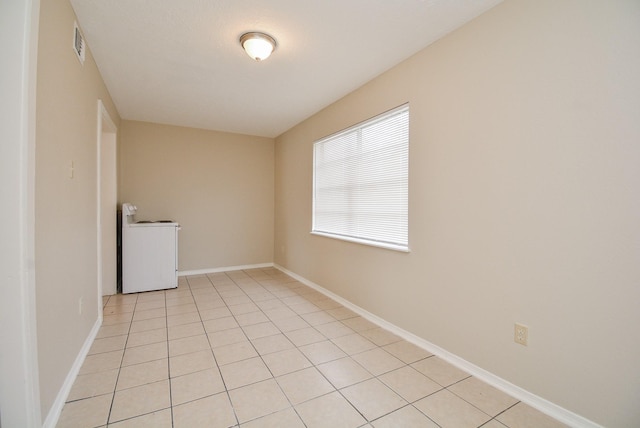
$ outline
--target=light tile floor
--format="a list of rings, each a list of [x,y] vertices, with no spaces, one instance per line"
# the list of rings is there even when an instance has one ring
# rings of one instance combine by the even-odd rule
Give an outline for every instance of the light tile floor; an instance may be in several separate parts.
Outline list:
[[[483,427],[487,428],[522,427],[562,427],[560,423],[454,367],[437,357],[381,328],[323,295],[273,268],[181,277],[178,289],[105,297],[103,324],[73,386],[57,427],[240,427],[244,428],[329,427]]]

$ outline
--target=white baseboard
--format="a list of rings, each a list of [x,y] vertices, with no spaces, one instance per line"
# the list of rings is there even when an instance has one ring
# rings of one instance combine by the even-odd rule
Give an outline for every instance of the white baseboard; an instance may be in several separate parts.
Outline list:
[[[100,313],[94,325],[86,339],[65,379],[49,412],[43,424],[43,428],[54,428],[58,421],[67,398],[89,351],[100,328],[102,323],[102,317],[100,316],[102,312],[102,306],[99,306]]]
[[[507,381],[422,338],[415,335],[373,314],[319,285],[275,263],[274,267],[341,304],[366,319],[446,361],[460,369],[532,407],[571,427],[602,428],[602,426],[555,404]]]
[[[194,270],[178,271],[178,276],[203,275],[203,274],[212,273],[241,270],[271,267],[275,265],[272,263],[262,263],[260,264],[244,265],[213,268]]]

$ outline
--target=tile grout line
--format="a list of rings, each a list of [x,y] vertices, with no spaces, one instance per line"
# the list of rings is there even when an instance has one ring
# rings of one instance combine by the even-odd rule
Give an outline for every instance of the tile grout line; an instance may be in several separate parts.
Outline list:
[[[236,421],[236,426],[240,425],[239,419],[229,393],[226,383],[222,374],[220,366],[217,361],[213,348],[211,340],[207,331],[204,325],[200,311],[198,307],[196,299],[193,295],[193,290],[189,284],[190,292],[194,299],[194,303],[196,307],[200,321],[202,324],[205,335],[209,344],[209,348],[219,375],[225,390],[226,395],[232,409],[234,417]],[[216,290],[213,282],[209,276],[205,275],[207,279],[220,298],[224,301],[217,290]]]
[[[224,299],[224,297],[221,297],[235,321],[256,353],[258,358],[260,359],[271,375],[271,378],[275,382],[278,387],[280,391],[287,400],[290,406],[302,421],[298,413],[293,405],[278,382],[277,383],[276,377],[271,370],[264,360],[262,354],[256,349],[252,339],[249,338],[242,325],[238,321],[235,314],[231,310],[228,304]],[[264,312],[239,285],[233,278],[229,277],[230,279],[244,294],[258,309],[269,321],[272,325],[273,323],[272,321]],[[264,417],[277,413],[282,410],[278,410],[262,416],[244,422],[242,423],[246,423],[257,420]],[[264,380],[255,382],[235,388],[233,389],[238,389],[243,388],[247,386],[254,385],[258,383],[266,381],[271,379],[264,379]],[[271,293],[265,289],[269,294],[273,295],[274,299],[280,300],[279,298]],[[228,364],[233,364],[240,361],[246,361],[244,360],[240,360]],[[260,286],[264,288],[263,286],[256,281]],[[238,419],[239,426],[240,426],[239,417]],[[232,404],[233,407],[233,401]]]
[[[163,294],[164,298],[165,322],[165,326],[167,333],[166,345],[167,355],[167,363],[168,388],[170,409],[171,425],[172,428],[174,427],[174,411],[173,407],[172,384],[171,369],[170,360],[169,337],[168,314],[167,299],[166,290]]]
[[[366,422],[362,426],[366,425],[371,422],[355,405],[348,400],[337,386],[329,379],[326,376],[318,367],[319,364],[327,363],[342,358],[351,358],[351,356],[345,353],[345,357],[341,357],[334,360],[325,361],[322,363],[317,364],[309,360],[307,356],[303,353],[303,355],[316,371],[332,386],[333,389],[334,390],[309,399],[297,404],[299,405],[334,393],[338,393],[357,413],[361,415]],[[324,337],[327,341],[340,349],[331,339],[315,328],[315,325],[310,325],[310,327]],[[304,421],[298,412],[295,406],[292,403],[292,407],[296,413],[304,423]],[[292,311],[291,305],[283,301],[281,297],[279,300],[284,304]],[[307,369],[305,368],[293,372],[287,373],[281,376],[288,375],[292,373],[300,372]],[[363,381],[354,383],[356,384],[346,386],[341,389],[343,389],[366,381],[367,380]],[[300,314],[294,311],[296,315],[302,318],[302,315],[308,314],[310,313]],[[300,352],[300,346],[294,344],[295,348]],[[343,324],[342,320],[335,320],[344,326],[349,327]],[[363,369],[376,378],[375,376],[363,367]],[[296,293],[296,294],[296,296],[288,296],[291,297],[302,296]],[[303,297],[306,301],[313,304],[312,302]],[[306,345],[310,345],[314,343],[322,343],[320,342],[314,342]],[[323,311],[320,307],[318,312]],[[282,334],[286,335],[280,328]],[[274,378],[279,385],[276,378],[274,375]],[[355,329],[353,333],[357,333]],[[356,364],[360,365],[359,364],[356,360]],[[290,404],[292,402],[289,400]]]
[[[360,330],[355,330],[343,322],[346,319],[357,318],[357,314],[352,317],[339,319],[332,317],[336,321],[331,321],[314,324],[310,324],[303,316],[313,313],[321,312],[331,316],[328,310],[317,305],[313,302],[320,300],[311,300],[304,296],[311,293],[299,293],[305,289],[304,285],[300,286],[289,286],[286,284],[293,284],[297,281],[282,282],[278,283],[278,278],[274,274],[265,273],[263,269],[259,269],[269,278],[261,279],[257,279],[245,270],[241,271],[245,276],[229,276],[227,272],[223,272],[225,276],[242,294],[238,296],[226,296],[230,298],[242,296],[247,298],[251,304],[257,307],[257,310],[237,314],[232,311],[230,307],[244,304],[230,305],[221,292],[216,286],[215,282],[209,275],[205,275],[211,287],[215,292],[216,296],[224,303],[224,307],[229,311],[230,315],[257,356],[241,359],[227,364],[231,364],[247,360],[253,358],[259,358],[262,363],[266,368],[271,376],[270,378],[240,386],[233,389],[238,389],[269,380],[274,380],[280,391],[286,399],[289,405],[288,408],[293,409],[295,413],[302,423],[306,425],[297,409],[285,392],[273,372],[264,359],[264,355],[257,350],[254,340],[272,336],[271,334],[253,339],[250,339],[244,328],[261,323],[241,325],[238,319],[239,316],[251,313],[261,313],[276,330],[292,344],[294,349],[301,353],[305,359],[311,366],[285,373],[279,376],[280,377],[305,370],[312,367],[332,386],[334,390],[309,399],[297,404],[299,405],[310,401],[333,393],[338,392],[342,398],[348,402],[351,407],[367,421],[365,425],[372,422],[387,416],[392,413],[409,406],[413,407],[424,416],[432,420],[428,415],[414,406],[416,402],[428,397],[446,390],[461,400],[491,418],[481,425],[482,426],[494,420],[497,421],[497,417],[513,408],[521,402],[517,401],[493,416],[487,413],[455,392],[449,389],[451,387],[474,377],[469,375],[446,386],[441,385],[432,378],[418,370],[424,376],[439,385],[441,388],[425,396],[411,402],[407,400],[390,386],[385,383],[381,378],[385,374],[408,367],[417,370],[412,364],[434,357],[434,355],[430,355],[411,362],[406,362],[383,347],[396,342],[380,345],[362,334],[363,331],[370,330],[381,327],[376,326],[372,328]],[[406,404],[385,414],[370,420],[343,394],[343,391],[353,386],[369,381],[375,379],[387,389],[402,399]],[[353,383],[342,388],[337,388],[322,371],[319,370],[319,366],[331,362],[336,361],[343,358],[350,358],[372,376],[371,378]],[[278,302],[296,314],[288,318],[298,317],[303,320],[309,327],[294,328],[294,329],[286,332],[272,320],[258,303],[263,301],[273,300]],[[403,366],[375,375],[371,373],[356,360],[352,357],[373,350],[382,350],[386,354],[401,361]],[[203,329],[206,336],[210,351],[217,369],[236,420],[236,427],[241,426],[240,420],[236,412],[231,398],[230,391],[222,374],[221,367],[218,363],[214,350],[214,345],[210,336],[212,332],[208,332],[205,327],[201,312],[202,309],[198,306],[198,299],[189,281],[189,277],[185,277],[186,285],[188,289],[188,293],[192,300],[198,315],[199,322]],[[325,361],[315,363],[299,348],[316,343],[322,343],[326,341],[339,349],[346,355]],[[138,309],[138,306],[145,302],[140,302],[139,295],[136,295],[127,332],[118,370],[107,417],[107,425],[111,424],[112,413],[114,409],[115,397],[122,372],[126,352],[134,322],[136,311],[144,309]],[[169,319],[169,308],[167,304],[171,297],[163,289],[162,296],[164,302],[166,338],[167,362],[167,367],[169,391],[169,402],[172,428],[174,425],[174,409],[173,396],[171,387],[172,383],[170,358]],[[376,347],[370,349],[357,352],[353,354],[348,353],[341,348],[334,340],[351,334],[356,334],[373,342]],[[310,328],[324,338],[322,341],[298,346],[290,340],[286,333],[302,329]],[[351,329],[352,333],[333,337],[329,337],[316,328],[327,323],[337,322],[341,325]],[[254,285],[258,286],[274,298],[258,301],[254,301],[250,292],[254,290]],[[303,305],[310,304],[315,306],[319,309],[312,311],[307,311],[303,308],[297,308],[306,312],[301,313],[292,308],[296,306],[295,300],[291,298],[301,297],[305,301],[296,304]],[[279,412],[285,409],[281,409],[243,422],[242,424],[263,418]],[[102,306],[103,313],[112,300],[113,296],[109,296],[104,302]],[[159,409],[151,412],[132,416],[122,420],[128,420],[166,409]],[[274,281],[269,284],[264,284],[260,281]],[[119,306],[124,305],[124,301],[120,303],[116,302],[115,305]],[[206,397],[200,397],[189,402],[195,401]],[[251,279],[251,281],[242,281],[247,278]],[[291,299],[289,303],[284,302],[288,299]],[[226,328],[218,331],[230,330]],[[263,294],[255,292],[256,295]],[[274,291],[279,293],[274,295]],[[177,296],[176,299],[182,298]],[[144,330],[140,333],[148,331]]]
[[[361,415],[366,422],[365,425],[370,422],[340,391],[317,367],[318,366],[307,358],[306,354],[302,353],[303,356],[320,375],[333,387],[334,390],[297,404],[299,405],[307,402],[336,392],[342,396],[356,412]],[[261,354],[255,348],[252,340],[247,337],[247,338],[265,366],[267,367],[274,381],[275,381],[283,395],[287,400],[291,407],[301,420],[305,424],[295,405],[291,401],[285,392],[275,376],[264,360]],[[297,292],[294,296],[286,296],[282,298],[275,295],[274,296],[278,301],[294,312],[297,316],[302,318],[300,314],[294,311],[291,307],[291,305],[283,301],[283,298],[299,297],[300,296]],[[261,308],[258,309],[268,318],[270,323],[276,326],[282,335],[288,338],[285,332],[284,332],[274,323],[272,319],[267,316]],[[322,332],[318,331],[315,327],[310,325],[310,328],[317,332],[327,341],[333,343],[330,338],[326,337]],[[298,370],[281,375],[283,376],[300,372],[309,368],[302,368]],[[252,420],[257,420],[261,418],[278,412],[273,412],[259,417]],[[292,343],[296,350],[300,352],[300,347],[294,343]],[[258,383],[263,381],[259,381],[247,385],[243,385],[243,387]],[[320,342],[314,342],[306,345],[309,345],[315,343],[322,343]],[[235,315],[231,312],[236,321]],[[319,308],[319,312],[323,310]],[[234,280],[234,283],[238,284]],[[247,297],[251,298],[247,294]],[[244,330],[241,325],[241,329]],[[305,344],[300,346],[306,346]]]
[[[118,372],[114,386],[114,390],[112,396],[111,405],[110,405],[106,423],[107,427],[111,422],[111,415],[113,410],[113,406],[115,402],[115,397],[117,390],[118,383],[120,376],[125,355],[130,332],[133,323],[133,319],[135,315],[135,308],[137,305],[139,296],[136,294],[135,299],[134,306],[129,324],[129,328],[127,332],[126,339],[124,345],[122,349],[122,355],[120,360],[120,364],[118,368]]]
[[[256,349],[254,344],[252,340],[247,337],[257,355],[259,356],[262,362],[265,366],[271,375],[273,380],[278,387],[283,396],[286,398],[291,408],[295,413],[299,419],[303,424],[306,428],[307,425],[304,421],[296,408],[291,401],[291,400],[287,395],[280,384],[277,380],[271,369],[264,360],[263,355]],[[275,326],[281,332],[279,333],[285,335],[281,330],[268,316],[253,300],[250,296],[246,296],[258,307],[260,311]],[[260,418],[274,414],[283,410],[280,410],[263,416],[253,419],[253,421],[260,419]],[[269,293],[275,297],[273,298],[282,301],[278,297],[269,292]],[[256,281],[260,286],[264,288],[258,281]],[[309,361],[310,365],[312,363]],[[269,291],[265,289],[265,291]],[[292,345],[296,345],[292,343]]]
[[[138,297],[144,294],[136,293],[136,302],[134,305],[134,310],[132,313],[132,319],[130,323],[129,331],[127,334],[127,338],[125,342],[125,346],[123,350],[123,354],[116,383],[112,405],[115,400],[115,394],[118,392],[117,387],[117,382],[119,379],[121,370],[123,367],[124,357],[128,349],[134,349],[137,347],[126,348],[129,341],[132,328],[136,312],[135,313],[138,303]],[[128,417],[119,421],[114,421],[114,423],[118,423],[123,421],[130,420],[134,419],[138,417],[148,415],[160,411],[169,409],[167,407],[162,409],[158,409],[147,412],[146,413],[138,414]],[[156,292],[161,291],[164,306],[165,314],[165,325],[166,323],[166,294],[164,290],[155,290],[150,292]],[[119,391],[123,391],[141,386],[141,385],[136,385],[128,388],[124,388]],[[129,365],[128,367],[132,367],[137,365],[144,364],[149,361],[147,361]],[[157,381],[149,382],[143,385],[147,385],[153,383],[161,382],[162,381]],[[144,333],[153,330],[144,330],[139,333]],[[162,359],[160,358],[150,361],[158,361]],[[166,341],[167,345],[168,347],[168,341]],[[171,404],[171,397],[170,399],[170,406]],[[141,346],[147,346],[145,345],[138,345]],[[160,316],[155,318],[161,318]],[[155,309],[160,309],[158,308],[152,308]],[[162,343],[160,342],[154,342],[157,343]]]

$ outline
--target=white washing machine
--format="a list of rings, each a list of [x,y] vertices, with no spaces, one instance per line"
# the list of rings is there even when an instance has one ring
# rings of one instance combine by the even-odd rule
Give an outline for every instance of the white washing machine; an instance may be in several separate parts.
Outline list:
[[[123,203],[122,210],[122,294],[156,290],[177,288],[178,251],[177,251],[179,224],[171,220],[149,221],[136,221],[134,217],[138,208],[135,205],[128,203]]]

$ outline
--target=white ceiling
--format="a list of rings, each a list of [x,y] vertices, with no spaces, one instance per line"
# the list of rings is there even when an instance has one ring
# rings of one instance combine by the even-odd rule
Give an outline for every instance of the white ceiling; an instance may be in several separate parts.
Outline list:
[[[275,137],[503,0],[118,0],[71,0],[83,33],[122,119],[144,121],[270,137]],[[240,47],[238,39],[246,31],[263,31],[273,36],[279,45],[268,60],[261,62],[252,61]]]

